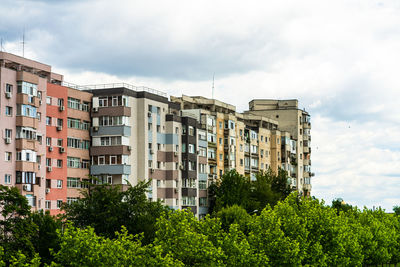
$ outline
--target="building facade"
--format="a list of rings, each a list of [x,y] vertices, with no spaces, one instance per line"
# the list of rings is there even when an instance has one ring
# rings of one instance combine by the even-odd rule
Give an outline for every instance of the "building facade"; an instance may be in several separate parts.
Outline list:
[[[172,209],[189,209],[200,219],[208,213],[208,186],[217,180],[227,171],[234,169],[253,180],[257,173],[270,169],[275,172],[282,168],[289,172],[291,186],[304,195],[310,195],[311,181],[310,115],[306,111],[298,109],[298,100],[254,100],[250,102],[248,111],[238,113],[235,106],[213,99],[197,96],[168,97],[165,93],[153,89],[125,84],[107,84],[82,87],[64,82],[62,76],[51,72],[50,66],[0,51],[0,114],[4,122],[0,125],[3,141],[0,145],[0,151],[5,157],[0,170],[1,184],[18,187],[34,210],[44,209],[55,215],[59,213],[62,202],[70,203],[78,199],[90,179],[97,184],[109,183],[127,186],[150,181],[147,197],[152,200],[159,200]]]

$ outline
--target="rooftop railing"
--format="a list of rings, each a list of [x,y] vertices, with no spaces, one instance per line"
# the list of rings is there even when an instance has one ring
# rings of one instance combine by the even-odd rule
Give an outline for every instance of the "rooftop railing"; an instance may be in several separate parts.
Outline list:
[[[130,84],[124,83],[111,83],[109,84],[101,84],[89,85],[85,85],[84,87],[89,89],[84,89],[87,90],[107,89],[116,88],[126,88],[135,91],[142,92],[140,91],[147,92],[158,95],[164,97],[168,97],[167,94],[158,90],[143,86],[134,86]]]

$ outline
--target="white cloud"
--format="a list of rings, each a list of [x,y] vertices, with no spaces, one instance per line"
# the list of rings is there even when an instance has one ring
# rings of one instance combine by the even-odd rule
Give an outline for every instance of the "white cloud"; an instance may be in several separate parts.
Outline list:
[[[185,94],[211,96],[212,76],[215,71],[215,97],[237,106],[238,111],[246,109],[249,101],[254,98],[298,98],[301,106],[310,111],[313,117],[313,170],[316,174],[313,184],[313,191],[319,197],[328,199],[342,197],[353,204],[383,206],[388,209],[400,201],[395,189],[400,183],[399,159],[400,113],[396,112],[400,96],[398,73],[400,58],[398,48],[400,44],[400,3],[396,1],[348,0],[328,1],[306,1],[160,1],[156,3],[149,1],[56,1],[5,1],[0,8],[0,35],[7,39],[6,51],[20,53],[20,34],[23,24],[27,25],[27,52],[30,57],[54,66],[54,70],[65,75],[65,80],[79,84],[124,82],[151,87],[175,95]]]

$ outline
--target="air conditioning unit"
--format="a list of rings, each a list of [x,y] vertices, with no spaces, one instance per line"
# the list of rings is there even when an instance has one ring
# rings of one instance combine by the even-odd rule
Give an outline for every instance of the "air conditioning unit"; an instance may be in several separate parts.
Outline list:
[[[98,112],[98,107],[93,107],[93,112],[96,112],[94,113]]]
[[[5,143],[8,144],[12,143],[11,142],[11,138],[10,137],[6,137],[5,139]]]
[[[6,98],[9,99],[10,99],[12,95],[11,92],[6,92],[5,95]]]
[[[128,151],[131,151],[132,147],[131,149],[131,146],[128,146]]]
[[[93,129],[94,132],[96,132],[100,129],[99,128],[98,126],[94,126]]]
[[[51,146],[49,146],[48,149],[51,153],[53,151],[53,147]]]
[[[23,189],[24,191],[28,191],[28,185],[23,185]]]
[[[176,152],[178,151],[174,152],[174,156],[178,156],[178,152]]]
[[[148,115],[149,118],[150,116],[151,118],[152,114],[149,110]]]
[[[65,107],[63,106],[59,106],[59,111],[64,111],[65,109]]]
[[[47,169],[48,172],[51,172],[52,171],[52,167],[50,166],[48,166]]]
[[[46,188],[45,191],[46,194],[50,193],[50,188]]]
[[[152,173],[154,173],[155,169],[153,168],[151,168],[150,171]]]
[[[64,153],[65,152],[65,148],[64,147],[60,147],[59,151],[61,152],[59,153]]]
[[[62,130],[62,126],[57,126],[57,131],[61,131]]]

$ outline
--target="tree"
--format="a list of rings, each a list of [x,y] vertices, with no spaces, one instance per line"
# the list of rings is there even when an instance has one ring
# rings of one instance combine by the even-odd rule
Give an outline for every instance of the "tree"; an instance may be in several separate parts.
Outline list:
[[[210,207],[210,213],[214,211],[217,212],[223,208],[229,206],[238,205],[242,207],[247,210],[251,209],[250,190],[251,185],[250,184],[249,178],[240,175],[236,170],[232,170],[222,175],[221,180],[211,186],[209,193],[215,198],[215,206]]]
[[[394,206],[393,209],[394,213],[398,216],[400,216],[400,206]]]
[[[31,220],[30,215],[31,214],[30,207],[26,198],[20,194],[18,189],[15,187],[9,187],[0,185],[0,207],[2,219],[0,222],[0,244],[7,253],[6,253],[4,258],[6,262],[10,262],[11,258],[17,255],[18,251],[22,251],[29,259],[34,257],[35,251],[32,241],[37,236],[37,225]]]
[[[333,200],[332,199],[332,203],[331,207],[337,210],[337,214],[339,214],[342,210],[342,212],[346,212],[351,210],[354,208],[350,205],[345,203],[342,198],[338,198]]]
[[[129,233],[134,234],[144,233],[143,243],[150,243],[154,237],[156,220],[167,208],[159,202],[152,202],[147,199],[146,194],[150,182],[140,182],[135,186],[129,186],[127,190],[123,191],[121,185],[112,185],[106,184],[98,185],[90,184],[88,190],[82,191],[83,197],[68,205],[64,205],[65,214],[64,218],[71,221],[77,226],[82,228],[90,226],[93,227],[96,233],[103,236],[113,238],[116,232],[120,230],[122,226],[125,226]]]
[[[63,234],[60,231],[61,246],[59,251],[54,255],[56,266],[147,266],[182,266],[182,263],[174,259],[169,255],[163,256],[161,248],[151,245],[143,246],[141,242],[141,235],[134,236],[129,234],[124,226],[120,232],[115,233],[115,237],[112,239],[97,235],[92,227],[88,227],[84,229],[76,228],[68,224]]]
[[[40,211],[32,213],[31,218],[33,222],[38,226],[38,231],[36,237],[32,240],[35,250],[39,255],[43,263],[51,264],[53,257],[50,251],[56,252],[60,249],[60,239],[57,231],[62,228],[62,224],[61,220],[54,217],[50,215],[49,211],[43,212],[44,211]]]

